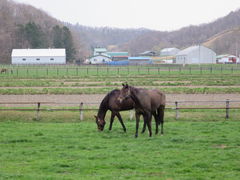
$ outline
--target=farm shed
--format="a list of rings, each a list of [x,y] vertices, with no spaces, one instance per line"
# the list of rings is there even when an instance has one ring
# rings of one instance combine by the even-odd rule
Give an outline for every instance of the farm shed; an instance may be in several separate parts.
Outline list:
[[[215,64],[216,62],[216,53],[210,49],[203,46],[197,45],[199,46],[192,46],[185,49],[179,52],[176,56],[176,64],[184,64],[182,65],[189,64]]]
[[[139,65],[152,64],[152,61],[150,57],[129,57],[128,59],[129,61],[129,65]]]
[[[66,53],[65,49],[14,49],[13,48],[11,57],[12,59],[12,64],[66,64]]]
[[[110,56],[100,55],[95,55],[97,56],[93,56],[89,59],[89,63],[92,64],[103,64],[109,62],[113,61],[112,60]]]
[[[216,60],[218,64],[235,64],[239,62],[239,58],[237,56],[226,54],[222,55],[217,56],[217,60]]]
[[[177,48],[165,48],[160,51],[160,56],[174,56],[181,50]]]

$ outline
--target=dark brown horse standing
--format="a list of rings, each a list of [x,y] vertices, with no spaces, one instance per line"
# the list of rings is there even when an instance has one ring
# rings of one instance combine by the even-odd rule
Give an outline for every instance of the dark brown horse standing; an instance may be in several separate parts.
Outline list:
[[[124,131],[126,132],[126,128],[124,124],[121,116],[119,112],[120,111],[129,110],[134,109],[134,101],[130,98],[125,98],[124,100],[120,98],[120,90],[116,89],[108,93],[103,99],[100,105],[97,116],[95,116],[97,126],[100,131],[103,131],[106,123],[105,121],[105,117],[108,110],[112,111],[111,112],[111,116],[109,130],[113,129],[112,128],[112,126],[115,116],[117,116],[122,126]],[[158,127],[159,121],[156,112],[153,112],[153,115],[155,119],[156,125],[156,135],[158,131]],[[142,133],[144,133],[146,128],[146,124],[144,120],[143,130],[142,128]],[[141,115],[143,114],[139,114],[139,116]]]
[[[138,131],[139,125],[140,115],[143,115],[144,119],[144,124],[145,122],[147,126],[149,131],[149,136],[152,136],[151,121],[152,113],[156,119],[157,118],[159,123],[157,124],[156,125],[156,133],[158,132],[157,129],[158,124],[161,124],[161,134],[163,134],[164,113],[165,106],[166,102],[166,98],[164,93],[163,93],[158,90],[148,90],[140,88],[136,88],[132,86],[128,86],[128,84],[123,84],[123,88],[121,90],[120,94],[120,98],[122,101],[129,98],[129,97],[133,100],[135,105],[136,123],[136,130],[135,137],[138,137]]]
[[[119,111],[130,110],[134,108],[134,103],[131,98],[127,98],[120,102],[119,100],[120,90],[116,89],[107,94],[102,101],[99,108],[97,116],[95,116],[97,125],[99,130],[102,131],[103,131],[105,124],[106,124],[105,119],[106,114],[109,109],[111,112],[111,116],[109,130],[113,129],[112,128],[112,124],[114,120],[115,116],[117,116],[122,126],[124,131],[126,132],[126,128],[124,124],[121,116],[119,112]]]

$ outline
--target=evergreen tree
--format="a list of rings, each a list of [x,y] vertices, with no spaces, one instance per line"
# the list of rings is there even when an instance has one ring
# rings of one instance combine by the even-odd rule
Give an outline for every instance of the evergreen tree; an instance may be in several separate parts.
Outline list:
[[[55,25],[57,26],[54,26],[52,31],[53,35],[53,47],[56,48],[64,48],[63,41],[63,32],[62,27],[61,29],[59,25]]]
[[[72,36],[70,31],[65,25],[62,29],[63,33],[63,41],[64,47],[66,50],[66,57],[67,61],[71,61],[75,59],[76,50],[75,50]]]
[[[45,44],[45,39],[44,34],[41,29],[41,27],[37,25],[33,22],[30,22],[26,24],[24,28],[24,33],[25,37],[28,41],[32,49],[33,48],[43,48],[46,43]]]

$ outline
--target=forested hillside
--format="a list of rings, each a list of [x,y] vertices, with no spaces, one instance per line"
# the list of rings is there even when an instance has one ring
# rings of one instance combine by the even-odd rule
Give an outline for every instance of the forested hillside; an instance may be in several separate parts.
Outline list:
[[[101,46],[110,47],[109,49],[124,51],[129,51],[133,55],[134,55],[147,50],[153,50],[158,51],[163,48],[168,47],[173,47],[184,48],[192,45],[199,44],[203,44],[211,48],[220,54],[223,53],[231,53],[236,52],[236,43],[240,45],[240,39],[238,33],[234,33],[230,36],[220,36],[225,38],[224,39],[218,38],[218,40],[211,43],[205,43],[217,35],[240,27],[240,9],[230,13],[226,16],[218,19],[210,23],[206,24],[202,24],[197,26],[193,26],[185,27],[181,29],[175,31],[167,32],[155,31],[144,29],[125,29],[103,28],[94,28],[81,26],[79,25],[73,27],[84,38],[84,44],[88,47],[93,46]],[[231,44],[229,47],[229,43]]]
[[[86,27],[79,24],[75,25],[60,21],[50,16],[45,12],[28,5],[17,3],[11,0],[0,0],[0,63],[10,63],[10,56],[13,48],[66,48],[67,54],[67,60],[70,62],[76,60],[83,60],[87,57],[90,56],[94,47],[105,47],[113,51],[128,51],[132,56],[147,50],[151,50],[158,51],[163,48],[168,47],[173,47],[184,48],[196,44],[203,44],[206,46],[211,48],[219,54],[226,53],[239,54],[240,44],[240,9],[230,13],[226,16],[218,19],[210,23],[197,26],[193,26],[185,27],[179,30],[168,32],[155,31],[146,29],[122,29],[106,27]]]
[[[144,35],[133,40],[126,44],[124,44],[120,47],[127,49],[133,53],[138,53],[144,50],[160,50],[161,48],[174,46],[179,48],[183,48],[195,44],[201,44],[207,41],[217,34],[240,27],[240,9],[222,18],[220,18],[215,21],[208,24],[204,24],[197,26],[192,26],[186,27],[176,31],[168,32],[150,32]],[[233,52],[235,47],[231,46],[228,46],[228,43],[235,43],[236,41],[240,42],[240,38],[237,33],[232,35],[234,36],[227,38],[222,39],[222,41],[220,37],[218,43],[212,44],[205,44],[207,45],[218,53]]]
[[[68,62],[74,60],[76,56],[76,49],[79,45],[74,41],[76,35],[73,37],[71,32],[67,26],[65,26],[59,21],[51,17],[46,13],[31,6],[16,3],[10,0],[0,0],[0,63],[10,63],[10,58],[11,52],[13,48],[66,48],[67,58]]]

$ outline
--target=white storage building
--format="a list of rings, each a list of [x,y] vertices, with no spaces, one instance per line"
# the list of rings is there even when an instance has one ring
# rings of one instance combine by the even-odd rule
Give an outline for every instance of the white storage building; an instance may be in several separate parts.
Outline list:
[[[12,64],[66,64],[66,50],[64,49],[14,49],[13,48],[11,57],[12,59]]]
[[[206,47],[202,46],[191,46],[179,52],[176,56],[176,64],[184,64],[182,65],[189,64],[215,64],[216,62],[216,53],[210,49]]]

